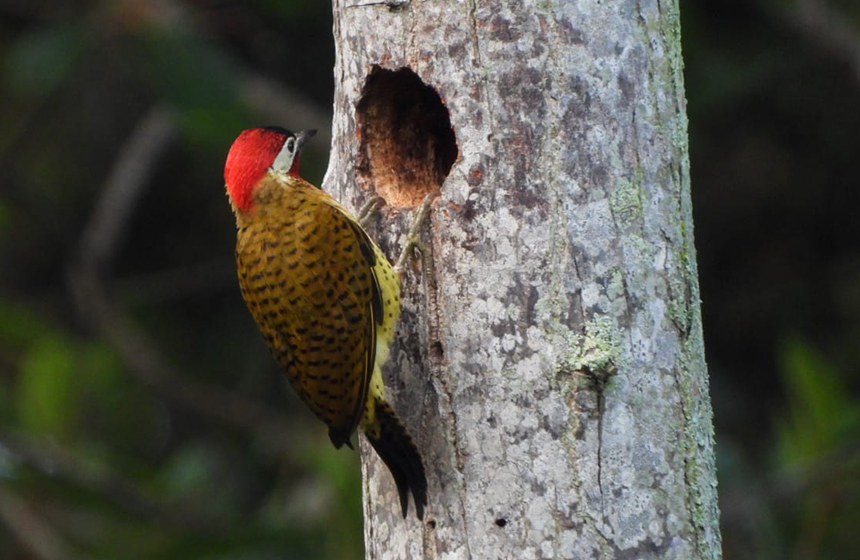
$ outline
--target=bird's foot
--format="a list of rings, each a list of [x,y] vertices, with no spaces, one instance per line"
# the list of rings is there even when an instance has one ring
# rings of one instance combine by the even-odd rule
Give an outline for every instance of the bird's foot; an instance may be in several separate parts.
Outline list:
[[[357,220],[361,227],[365,227],[366,223],[370,218],[385,202],[383,198],[379,196],[373,196],[361,207],[357,215]]]
[[[426,269],[427,265],[427,254],[424,243],[421,241],[420,234],[424,223],[429,215],[432,202],[440,194],[436,191],[426,195],[416,212],[415,216],[411,225],[401,252],[394,267],[395,272],[402,276],[404,271],[407,260],[416,249],[419,251],[423,265],[422,269]]]

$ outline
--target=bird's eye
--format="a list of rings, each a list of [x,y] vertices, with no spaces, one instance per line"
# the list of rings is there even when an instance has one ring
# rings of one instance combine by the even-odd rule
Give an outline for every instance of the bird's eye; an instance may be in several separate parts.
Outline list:
[[[287,140],[286,147],[289,152],[293,152],[295,149],[295,139],[291,137]]]

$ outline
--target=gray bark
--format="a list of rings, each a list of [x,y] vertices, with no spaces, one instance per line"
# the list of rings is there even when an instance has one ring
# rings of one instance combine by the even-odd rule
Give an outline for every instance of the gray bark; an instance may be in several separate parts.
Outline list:
[[[422,451],[429,479],[429,507],[423,523],[400,517],[396,491],[386,468],[363,446],[365,525],[367,557],[386,558],[645,558],[712,559],[721,557],[711,408],[702,332],[690,201],[690,182],[677,0],[416,1],[394,8],[365,0],[333,0],[337,52],[332,154],[324,188],[354,208],[375,191],[389,204],[369,229],[393,259],[403,242],[411,212],[426,192],[441,188],[425,230],[426,254],[433,258],[404,277],[404,310],[397,341],[384,373],[390,399]],[[407,108],[423,104],[395,83],[400,74],[379,74],[407,67],[440,95],[456,138],[457,157],[447,175],[439,169],[439,135],[424,136],[426,128]],[[374,75],[396,80],[369,89]]]

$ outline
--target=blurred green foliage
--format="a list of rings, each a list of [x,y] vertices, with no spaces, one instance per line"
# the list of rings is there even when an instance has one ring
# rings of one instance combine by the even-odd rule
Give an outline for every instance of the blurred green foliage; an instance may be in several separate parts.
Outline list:
[[[848,392],[842,375],[827,358],[802,339],[790,336],[780,350],[780,367],[786,387],[787,405],[776,422],[777,442],[775,457],[775,469],[779,475],[777,489],[789,504],[788,515],[782,515],[782,526],[786,528],[785,539],[795,556],[826,559],[850,558],[855,551],[856,525],[860,508],[860,399]]]
[[[781,419],[777,421],[777,463],[785,468],[813,464],[840,452],[845,441],[860,441],[860,402],[847,391],[844,378],[828,359],[801,339],[792,337],[786,340],[780,352],[780,368],[786,389],[787,407]]]
[[[241,128],[271,123],[259,106],[249,105],[243,79],[254,75],[294,90],[326,110],[330,106],[333,57],[328,4],[301,2],[257,2],[242,6],[207,3],[92,2],[83,5],[59,1],[0,5],[0,99],[5,111],[0,123],[0,287],[0,558],[213,559],[360,558],[363,552],[358,454],[333,451],[324,430],[290,394],[241,304],[231,257],[235,226],[223,193],[221,170],[227,145]],[[109,297],[178,373],[221,394],[239,393],[247,402],[278,414],[291,431],[280,437],[217,419],[217,411],[190,410],[172,393],[182,384],[155,385],[131,374],[128,356],[100,326],[92,294],[76,306],[69,285],[87,225],[116,161],[155,105],[171,109],[179,135],[165,136],[169,155],[156,160],[146,190],[117,234],[121,236],[101,271]],[[317,47],[314,61],[273,60],[263,38],[280,43],[281,54]],[[320,177],[325,146],[314,146],[305,161],[309,176]],[[302,64],[323,65],[317,75],[329,77],[323,84],[301,84]]]
[[[75,423],[79,413],[77,399],[74,390],[77,370],[74,366],[75,358],[75,348],[67,341],[55,336],[46,336],[32,344],[21,361],[16,391],[17,401],[17,415],[21,428],[37,435],[53,434],[62,438]]]
[[[74,23],[60,23],[36,28],[18,39],[9,50],[5,59],[4,73],[8,78],[5,83],[13,93],[21,95],[37,95],[43,92],[50,91],[66,80],[87,47],[87,39],[82,27]]]
[[[860,202],[856,131],[860,125],[860,77],[850,51],[839,50],[829,39],[836,34],[808,15],[820,9],[831,10],[834,20],[860,38],[860,3],[824,0],[807,3],[806,13],[792,2],[682,2],[682,14],[690,133],[693,200],[706,341],[715,413],[719,483],[725,558],[815,560],[853,558],[857,550],[854,528],[860,523],[860,418],[860,346],[857,342],[860,329],[860,222],[853,217]]]
[[[284,0],[165,2],[36,0],[0,4],[0,411],[0,558],[45,558],[44,550],[59,557],[183,560],[346,559],[363,556],[358,454],[332,449],[324,431],[286,387],[239,298],[232,262],[234,224],[223,195],[221,172],[226,148],[239,129],[257,125],[312,126],[301,113],[277,123],[247,93],[249,78],[262,78],[298,94],[325,114],[331,108],[333,53],[328,2]],[[835,559],[852,557],[860,515],[860,378],[860,255],[858,251],[858,81],[847,61],[787,16],[784,3],[700,0],[682,4],[696,232],[716,421],[724,545],[726,559]],[[145,379],[97,320],[96,305],[75,305],[68,282],[86,229],[118,158],[154,106],[172,109],[179,130],[119,233],[117,249],[101,269],[110,297],[175,371],[178,383],[196,382],[277,413],[288,429],[273,435],[187,406],[168,389]],[[827,2],[860,37],[860,5],[845,0]],[[320,180],[328,147],[317,143],[303,160],[307,176]]]

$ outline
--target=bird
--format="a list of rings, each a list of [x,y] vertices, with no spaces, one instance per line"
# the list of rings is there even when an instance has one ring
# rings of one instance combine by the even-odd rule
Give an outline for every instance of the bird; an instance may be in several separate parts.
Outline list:
[[[388,356],[400,310],[400,276],[354,216],[331,196],[299,176],[300,151],[316,131],[305,130],[294,133],[278,126],[244,129],[233,142],[226,157],[224,176],[227,195],[237,223],[236,261],[240,292],[272,355],[303,402],[328,426],[328,435],[335,448],[352,447],[350,436],[359,429],[391,473],[397,489],[404,519],[408,512],[408,497],[411,492],[418,519],[422,521],[427,499],[427,483],[423,462],[418,449],[387,399],[380,368]]]

